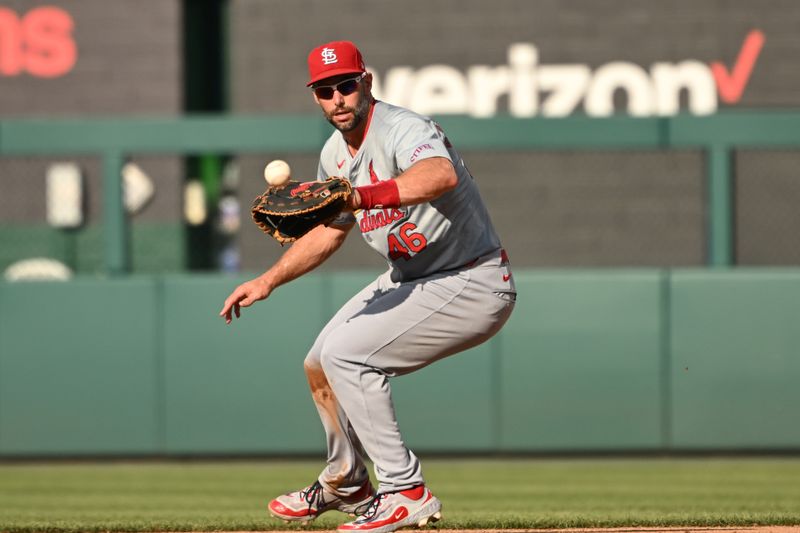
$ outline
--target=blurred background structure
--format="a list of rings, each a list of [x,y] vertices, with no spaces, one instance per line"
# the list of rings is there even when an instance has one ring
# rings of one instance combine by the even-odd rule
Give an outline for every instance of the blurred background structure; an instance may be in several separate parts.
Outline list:
[[[357,42],[375,76],[377,97],[437,117],[475,175],[517,274],[521,301],[508,327],[490,343],[395,383],[400,420],[418,450],[467,452],[800,450],[800,241],[800,68],[800,6],[794,0],[646,0],[359,1],[275,0],[50,0],[0,2],[0,293],[0,456],[314,453],[325,448],[302,372],[302,356],[334,308],[384,266],[355,236],[319,271],[286,287],[227,329],[215,314],[234,285],[265,268],[283,252],[250,222],[249,203],[263,189],[262,166],[276,157],[290,161],[296,180],[315,177],[318,151],[330,130],[305,87],[307,52],[322,42],[345,38]],[[274,428],[289,415],[297,420],[291,432]]]

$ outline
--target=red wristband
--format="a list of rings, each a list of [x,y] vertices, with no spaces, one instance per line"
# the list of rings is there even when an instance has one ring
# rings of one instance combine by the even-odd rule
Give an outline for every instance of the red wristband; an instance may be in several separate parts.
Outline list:
[[[360,208],[364,209],[381,208],[392,208],[400,206],[400,199],[398,187],[394,179],[389,179],[375,184],[358,187],[356,187],[360,197]]]

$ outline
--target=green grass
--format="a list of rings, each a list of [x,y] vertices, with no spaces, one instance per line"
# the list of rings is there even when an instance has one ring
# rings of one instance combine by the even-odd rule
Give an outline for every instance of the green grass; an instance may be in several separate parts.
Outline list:
[[[443,528],[573,527],[690,525],[697,526],[752,525],[800,525],[800,459],[578,459],[562,460],[542,459],[538,460],[428,460],[423,463],[428,484],[443,502]],[[219,463],[30,464],[0,464],[0,532],[18,532],[248,530],[286,529],[282,522],[269,518],[264,508],[270,497],[305,485],[315,478],[321,463],[268,461]],[[311,528],[332,529],[346,517],[338,513],[329,513],[320,518]]]

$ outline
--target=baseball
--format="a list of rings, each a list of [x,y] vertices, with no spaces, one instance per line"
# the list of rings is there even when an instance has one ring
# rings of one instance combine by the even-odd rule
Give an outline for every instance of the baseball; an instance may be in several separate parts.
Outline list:
[[[272,160],[264,169],[264,177],[267,183],[271,186],[281,186],[287,183],[291,176],[290,166],[284,160]]]

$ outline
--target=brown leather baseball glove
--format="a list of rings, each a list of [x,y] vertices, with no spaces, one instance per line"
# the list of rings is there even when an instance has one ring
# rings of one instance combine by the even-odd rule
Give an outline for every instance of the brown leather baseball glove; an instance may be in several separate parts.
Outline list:
[[[323,182],[317,181],[305,182],[291,181],[280,187],[270,186],[263,194],[256,197],[251,210],[253,220],[262,230],[282,244],[295,241],[319,224],[327,224],[335,218],[347,204],[352,193],[352,187],[345,178],[331,177]]]

